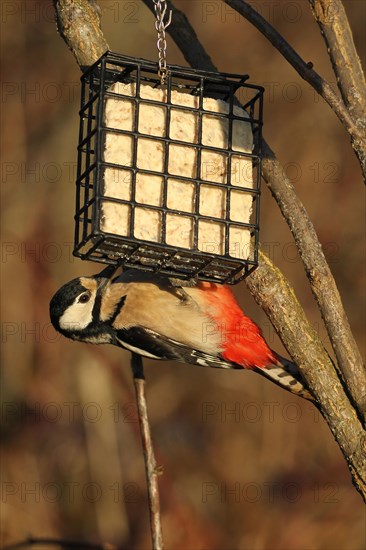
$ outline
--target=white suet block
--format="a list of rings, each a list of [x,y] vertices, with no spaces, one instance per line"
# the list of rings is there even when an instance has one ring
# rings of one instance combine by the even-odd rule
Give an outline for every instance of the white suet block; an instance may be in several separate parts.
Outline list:
[[[135,83],[116,83],[108,90],[126,97],[107,98],[105,105],[105,141],[103,155],[103,162],[118,164],[121,168],[105,167],[103,180],[101,230],[112,234],[161,243],[162,213],[147,206],[163,206],[164,179],[160,174],[165,171],[166,164],[171,177],[167,177],[167,208],[179,210],[180,213],[168,212],[166,216],[166,244],[193,250],[194,244],[194,219],[187,215],[195,211],[196,200],[201,215],[210,216],[213,220],[198,220],[198,250],[220,255],[225,255],[225,225],[228,190],[211,184],[227,184],[227,176],[229,169],[231,184],[238,188],[230,191],[230,222],[249,222],[252,209],[252,194],[239,188],[253,188],[252,158],[232,154],[230,169],[227,152],[229,144],[229,121],[216,115],[216,113],[229,114],[229,104],[221,100],[203,97],[203,109],[208,112],[202,114],[202,144],[217,148],[216,151],[202,149],[200,163],[197,145],[199,141],[198,130],[198,112],[191,109],[199,108],[199,97],[175,90],[171,92],[171,101],[169,135],[165,136],[168,107],[150,103],[144,100],[167,103],[167,91],[144,84],[140,85],[140,104],[137,126],[135,120],[137,106],[133,99],[136,95]],[[250,250],[250,231],[246,228],[232,224],[229,233],[229,255],[240,260],[248,259]],[[232,130],[232,150],[244,153],[253,153],[253,139],[250,121],[233,119]],[[136,161],[137,169],[151,171],[155,174],[148,174],[137,171],[135,197],[132,197],[132,171],[127,168],[133,166],[134,136],[115,133],[112,129],[119,130],[136,131],[151,137],[137,136]],[[109,197],[128,201],[134,200],[145,207],[135,206],[134,235],[129,234],[131,206],[110,201]],[[234,115],[248,120],[248,114],[241,107],[233,106]],[[165,142],[159,138],[178,139],[182,144],[168,143],[166,160]],[[200,192],[196,193],[198,178],[212,183],[201,183]]]

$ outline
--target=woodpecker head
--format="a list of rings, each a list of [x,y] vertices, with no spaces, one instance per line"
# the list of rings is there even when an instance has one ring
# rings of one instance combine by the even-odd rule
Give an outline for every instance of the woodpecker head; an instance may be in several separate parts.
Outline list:
[[[110,341],[110,331],[107,326],[102,326],[99,319],[100,305],[106,288],[111,282],[111,278],[116,269],[115,267],[108,267],[99,274],[91,277],[82,277],[72,280],[61,287],[55,294],[51,300],[50,305],[50,317],[54,328],[65,336],[72,339],[95,343],[106,343]]]

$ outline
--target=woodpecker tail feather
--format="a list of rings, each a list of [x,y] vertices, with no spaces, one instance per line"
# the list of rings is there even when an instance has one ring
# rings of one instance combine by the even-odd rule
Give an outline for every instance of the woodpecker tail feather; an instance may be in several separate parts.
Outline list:
[[[255,367],[252,369],[266,377],[273,382],[283,388],[305,399],[315,402],[316,400],[309,389],[295,364],[278,354],[274,353],[276,360],[276,362],[268,366],[259,368]]]
[[[246,367],[219,355],[215,356],[206,353],[200,350],[193,349],[189,346],[160,334],[150,329],[137,327],[118,331],[118,344],[127,349],[131,350],[131,345],[136,341],[140,343],[140,350],[134,347],[133,351],[151,358],[160,359],[169,359],[200,366],[224,369],[245,369],[252,370],[264,376],[284,389],[313,402],[316,402],[312,395],[295,364],[270,350],[271,363],[267,366],[260,366]]]

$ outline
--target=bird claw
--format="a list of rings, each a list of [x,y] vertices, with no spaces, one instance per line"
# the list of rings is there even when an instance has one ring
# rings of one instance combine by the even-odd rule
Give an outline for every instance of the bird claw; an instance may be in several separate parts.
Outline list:
[[[182,302],[188,302],[193,301],[191,297],[184,289],[184,287],[190,288],[194,287],[198,283],[193,279],[186,280],[182,280],[175,278],[169,278],[170,283],[172,292],[179,297]]]
[[[192,278],[188,279],[189,280],[184,280],[172,277],[170,277],[169,280],[173,287],[193,287],[197,285],[197,280]]]

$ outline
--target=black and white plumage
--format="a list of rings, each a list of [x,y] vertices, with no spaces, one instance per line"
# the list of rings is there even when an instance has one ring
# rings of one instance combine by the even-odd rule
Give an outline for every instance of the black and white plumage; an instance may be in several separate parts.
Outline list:
[[[66,284],[55,294],[50,303],[50,316],[54,328],[68,338],[96,344],[110,343],[152,359],[171,360],[197,365],[229,369],[249,368],[261,374],[288,390],[307,399],[314,400],[306,387],[296,366],[269,349],[259,329],[242,311],[228,288],[211,283],[203,283],[190,287],[174,286],[170,279],[131,269],[114,279],[115,268],[109,267],[93,277],[81,277]]]

